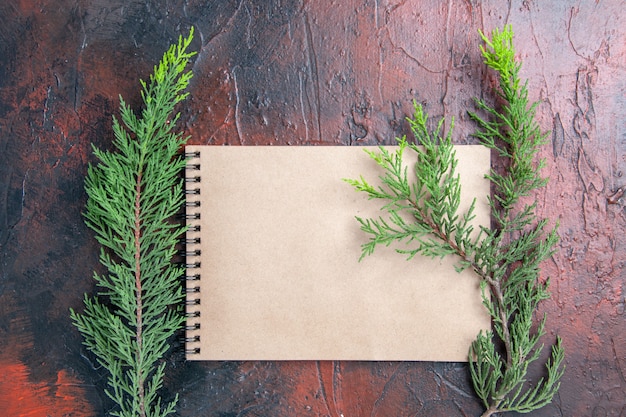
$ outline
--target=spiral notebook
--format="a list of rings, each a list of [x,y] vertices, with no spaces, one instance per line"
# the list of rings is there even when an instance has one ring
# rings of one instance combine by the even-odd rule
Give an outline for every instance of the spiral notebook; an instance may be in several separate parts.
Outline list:
[[[377,148],[338,146],[187,146],[186,193],[188,232],[186,236],[187,296],[186,351],[188,360],[304,360],[467,361],[468,347],[480,330],[490,328],[489,318],[481,302],[478,278],[469,270],[459,274],[454,269],[455,258],[433,259],[418,256],[408,261],[391,247],[383,247],[359,262],[362,245],[368,238],[354,218],[379,216],[382,203],[356,191],[341,179],[363,177],[374,183],[383,170],[363,151]],[[489,211],[486,200],[490,185],[484,177],[490,167],[490,151],[482,146],[457,146],[457,154],[463,189],[463,206],[468,207],[472,198],[478,197],[475,225],[489,225]],[[406,164],[412,165],[411,153],[405,151]]]

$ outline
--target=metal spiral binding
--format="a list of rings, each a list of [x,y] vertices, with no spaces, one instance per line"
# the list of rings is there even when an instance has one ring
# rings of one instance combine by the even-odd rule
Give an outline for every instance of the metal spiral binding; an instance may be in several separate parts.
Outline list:
[[[201,215],[200,185],[201,179],[199,175],[200,167],[200,151],[184,152],[187,159],[185,174],[185,211],[184,218],[188,227],[183,243],[185,247],[182,253],[185,259],[184,264],[186,271],[184,278],[186,282],[186,297],[185,302],[186,314],[185,335],[184,339],[185,345],[185,352],[187,356],[200,354],[200,299],[201,287],[200,283],[201,249],[201,227],[200,223]]]

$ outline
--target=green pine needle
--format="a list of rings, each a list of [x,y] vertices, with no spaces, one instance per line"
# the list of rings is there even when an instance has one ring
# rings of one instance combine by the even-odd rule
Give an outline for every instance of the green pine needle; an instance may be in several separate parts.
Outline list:
[[[168,341],[185,320],[180,307],[183,296],[180,284],[183,268],[172,263],[176,244],[185,228],[168,220],[180,209],[184,200],[183,187],[178,175],[186,162],[177,154],[186,139],[173,130],[180,114],[173,114],[175,105],[187,96],[186,88],[193,73],[184,71],[195,52],[187,51],[193,37],[193,27],[187,38],[180,37],[177,44],[171,45],[147,82],[141,80],[144,107],[139,118],[120,96],[121,122],[113,118],[115,153],[94,148],[94,153],[100,163],[89,167],[85,187],[88,198],[84,214],[86,224],[95,232],[97,241],[101,244],[100,261],[108,272],[94,277],[100,289],[96,297],[85,296],[83,313],[71,312],[71,319],[84,338],[84,345],[95,354],[97,360],[109,373],[107,395],[117,406],[109,415],[123,417],[158,417],[172,414],[178,398],[168,404],[162,404],[158,393],[163,384],[164,366],[162,359],[169,347]]]
[[[487,196],[495,226],[491,229],[483,228],[476,235],[470,223],[474,217],[475,199],[467,213],[459,213],[461,185],[456,170],[457,162],[452,141],[453,122],[446,136],[442,134],[443,119],[432,134],[427,125],[427,116],[420,105],[414,102],[414,115],[407,119],[418,146],[407,142],[406,138],[399,139],[399,150],[392,153],[381,147],[379,152],[367,152],[384,170],[381,187],[373,187],[362,176],[357,180],[346,180],[358,191],[365,192],[370,198],[385,201],[382,211],[386,214],[373,219],[357,218],[362,230],[369,235],[369,241],[363,245],[361,259],[373,253],[378,245],[404,244],[398,252],[411,258],[417,255],[436,257],[455,255],[457,272],[469,267],[479,276],[483,303],[491,317],[493,331],[480,333],[469,348],[470,372],[475,391],[485,408],[484,417],[511,411],[527,413],[549,404],[558,390],[564,370],[564,350],[558,337],[546,364],[547,376],[535,383],[528,381],[528,367],[540,357],[543,346],[538,342],[544,334],[545,316],[536,324],[535,317],[539,302],[549,298],[548,283],[539,280],[540,264],[552,255],[558,240],[556,228],[548,229],[547,219],[537,219],[535,214],[536,202],[521,204],[522,199],[548,183],[539,173],[546,162],[534,160],[546,138],[535,119],[536,103],[528,103],[527,82],[522,83],[519,77],[520,63],[516,62],[512,29],[508,25],[502,31],[494,30],[491,39],[480,33],[485,45],[480,47],[486,65],[498,74],[500,90],[496,94],[505,102],[502,107],[494,108],[482,100],[476,100],[477,107],[487,118],[470,111],[470,116],[479,126],[474,136],[509,162],[503,172],[492,170],[487,177],[493,185],[494,197]],[[419,156],[410,174],[402,164],[403,154],[408,148]],[[503,352],[495,346],[504,345]]]

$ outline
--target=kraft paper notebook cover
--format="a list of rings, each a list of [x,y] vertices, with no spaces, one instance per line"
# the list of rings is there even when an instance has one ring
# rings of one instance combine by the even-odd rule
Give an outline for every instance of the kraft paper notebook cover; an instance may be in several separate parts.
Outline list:
[[[186,351],[189,360],[384,360],[467,361],[468,347],[480,330],[490,328],[489,319],[481,303],[478,279],[470,270],[458,275],[453,266],[455,258],[433,259],[417,256],[410,261],[390,248],[380,247],[375,253],[359,262],[361,246],[368,238],[354,218],[379,216],[382,201],[368,200],[364,193],[357,192],[341,179],[364,177],[372,183],[384,172],[364,151],[364,147],[332,146],[265,147],[187,146],[188,163],[186,171],[187,216],[190,229],[187,235],[187,298]],[[490,151],[482,146],[457,146],[465,208],[474,196],[478,198],[476,224],[489,225],[489,210],[485,198],[489,193],[489,182],[483,178],[490,168]],[[406,150],[405,157],[410,165],[414,152]]]

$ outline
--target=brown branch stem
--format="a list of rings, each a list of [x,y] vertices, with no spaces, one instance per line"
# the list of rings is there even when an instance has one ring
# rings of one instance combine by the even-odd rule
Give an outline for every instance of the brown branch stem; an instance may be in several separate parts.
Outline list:
[[[499,412],[501,412],[501,410],[498,410],[496,406],[493,405],[488,409],[482,414],[481,413],[481,417],[489,417],[494,416]]]
[[[135,194],[134,231],[135,257],[136,315],[136,334],[137,350],[136,355],[137,361],[136,368],[138,380],[138,386],[139,408],[140,417],[146,417],[145,405],[144,378],[142,374],[142,330],[143,326],[142,317],[142,293],[141,270],[141,245],[140,241],[141,237],[141,204],[140,202],[141,192],[142,172],[140,171],[137,176]]]
[[[499,281],[487,273],[483,269],[475,260],[470,257],[466,251],[462,248],[449,236],[445,234],[419,206],[416,201],[408,200],[411,205],[419,214],[421,218],[433,232],[435,236],[448,245],[457,253],[457,255],[470,264],[472,268],[479,276],[483,280],[489,285],[490,291],[496,303],[500,321],[502,322],[503,336],[503,342],[505,346],[507,361],[507,368],[512,367],[512,346],[510,334],[508,326],[508,318],[506,315],[504,303],[504,295]]]

